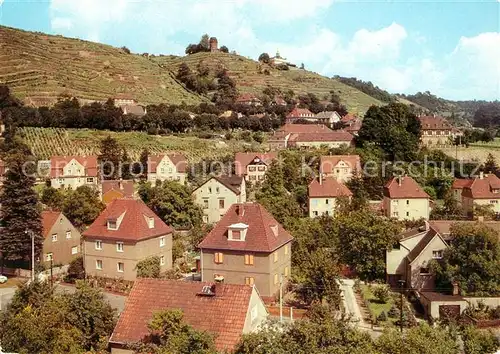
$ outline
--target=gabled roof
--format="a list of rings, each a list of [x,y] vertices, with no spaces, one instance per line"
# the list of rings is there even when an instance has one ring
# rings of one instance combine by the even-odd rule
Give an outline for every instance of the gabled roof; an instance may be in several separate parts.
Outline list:
[[[305,108],[299,108],[295,107],[287,116],[287,118],[295,118],[310,117],[314,117],[314,113],[312,113],[309,109]]]
[[[197,188],[196,187],[195,191],[201,188],[207,183],[213,179],[214,179],[230,190],[237,195],[241,195],[241,190],[242,184],[244,180],[244,177],[235,175],[230,175],[232,176],[213,176],[208,179],[201,185]]]
[[[93,177],[97,177],[98,167],[97,156],[52,156],[50,160],[51,172],[50,170],[51,178],[63,177],[63,171],[64,167],[74,159],[76,161],[84,167],[84,176]]]
[[[105,240],[117,240],[135,242],[142,240],[169,234],[173,232],[172,228],[164,223],[153,211],[146,206],[142,200],[124,198],[113,200],[84,233],[83,236],[89,238]],[[107,226],[108,219],[115,219],[125,214],[117,230],[109,230]],[[154,219],[154,227],[150,229],[145,217]]]
[[[347,114],[341,118],[341,122],[346,123],[351,122],[349,121],[354,121],[358,119],[355,115],[349,113]]]
[[[489,174],[482,177],[476,178],[467,186],[463,188],[462,194],[463,196],[475,199],[500,199],[500,179],[494,174]],[[495,193],[494,190],[499,191]]]
[[[294,133],[330,133],[334,131],[326,126],[327,125],[321,124],[294,124],[288,123],[284,125],[277,131],[279,132]]]
[[[134,193],[134,180],[104,180],[101,182],[102,188],[102,193],[103,195],[111,191],[118,191],[122,193],[124,198],[129,198],[133,197]]]
[[[342,161],[346,163],[352,170],[357,170],[359,173],[361,170],[361,161],[359,155],[330,155],[326,156],[320,156],[320,172],[328,174],[333,173],[335,167]]]
[[[422,189],[414,179],[409,176],[393,177],[384,187],[384,196],[393,199],[399,199],[424,198],[430,198],[428,194]]]
[[[157,173],[157,168],[160,162],[166,157],[174,164],[176,168],[178,173],[185,173],[187,170],[187,161],[186,157],[182,154],[175,152],[172,153],[152,155],[148,155],[148,172],[153,173]]]
[[[422,116],[418,118],[420,121],[422,130],[451,130],[452,128],[451,124],[444,118],[439,116],[433,117],[435,116]]]
[[[215,296],[200,295],[203,287],[212,285],[211,283],[156,279],[137,279],[127,299],[124,310],[121,314],[110,339],[110,343],[125,344],[139,341],[149,334],[147,326],[155,312],[168,309],[179,309],[183,311],[183,320],[197,330],[206,331],[215,335],[215,344],[218,351],[233,350],[242,335],[250,303],[251,296],[254,288],[248,285],[226,284],[215,284]]]
[[[121,106],[121,108],[124,114],[130,114],[138,116],[144,116],[146,113],[145,108],[139,105],[123,105],[125,106]]]
[[[57,211],[42,211],[41,215],[42,221],[42,234],[45,239],[49,234],[54,225],[62,214],[61,212]]]
[[[274,152],[265,153],[243,152],[239,152],[235,154],[235,163],[234,161],[235,169],[235,175],[242,175],[246,174],[246,167],[256,159],[260,160],[262,162],[267,165],[271,165],[272,161],[276,159],[278,155]]]
[[[483,225],[499,233],[499,240],[500,238],[500,221],[485,221],[481,222],[477,221],[455,220],[431,220],[429,222],[430,226],[442,235],[444,239],[449,239],[450,231],[452,226],[456,224],[461,225],[470,225],[472,224]]]
[[[335,111],[323,111],[316,114],[315,118],[322,119],[329,119],[333,117],[337,117],[340,121],[340,115]]]
[[[454,180],[451,188],[454,189],[462,189],[471,185],[473,181],[473,179],[462,179],[456,178]]]
[[[315,198],[330,197],[335,198],[344,196],[345,197],[352,196],[352,192],[343,184],[339,182],[334,178],[323,178],[321,182],[315,179],[309,184],[308,188],[308,192],[309,198]]]
[[[269,253],[290,242],[293,238],[274,218],[263,206],[257,203],[238,203],[232,205],[222,218],[198,246],[202,249],[225,250],[231,250],[261,252]],[[246,232],[245,241],[238,241],[228,240],[228,229],[230,225],[243,223],[249,226]],[[273,232],[272,228],[278,226],[277,237]]]
[[[422,238],[417,244],[409,253],[407,257],[410,262],[410,263],[414,261],[434,238],[435,237],[440,237],[437,231],[431,228],[430,228]],[[446,244],[444,240],[442,241]]]
[[[274,98],[273,101],[274,102],[278,105],[286,105],[287,103],[282,97],[278,96]]]

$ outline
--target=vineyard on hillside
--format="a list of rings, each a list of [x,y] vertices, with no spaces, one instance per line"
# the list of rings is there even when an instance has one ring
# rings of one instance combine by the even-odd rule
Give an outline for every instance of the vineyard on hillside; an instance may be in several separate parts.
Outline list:
[[[209,139],[203,139],[192,136],[154,136],[141,132],[114,132],[83,129],[43,128],[26,127],[21,129],[21,133],[25,141],[30,147],[35,156],[41,160],[49,159],[54,155],[95,155],[99,154],[101,140],[110,135],[118,141],[132,159],[138,159],[143,149],[147,148],[152,154],[176,151],[184,153],[191,163],[195,163],[205,159],[217,160],[232,155],[236,152],[248,150],[258,151],[263,148],[257,143],[249,144],[239,140]]]

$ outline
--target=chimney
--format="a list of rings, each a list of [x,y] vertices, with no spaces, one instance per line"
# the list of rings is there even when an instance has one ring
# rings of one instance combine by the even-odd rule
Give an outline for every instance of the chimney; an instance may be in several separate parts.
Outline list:
[[[236,211],[237,215],[241,217],[242,216],[243,216],[245,211],[244,209],[244,205],[242,204],[237,204],[236,207]]]
[[[122,190],[124,189],[123,184],[123,182],[121,178],[120,179],[118,183],[119,189]]]
[[[453,287],[452,291],[452,295],[457,296],[455,295],[459,295],[459,284],[455,281],[453,282],[452,283],[452,287]]]
[[[481,180],[484,179],[484,173],[482,170],[479,175],[479,177]]]
[[[402,176],[398,176],[397,179],[399,187],[400,186],[402,185]]]
[[[323,177],[321,171],[319,173],[319,184],[322,185],[323,179]]]

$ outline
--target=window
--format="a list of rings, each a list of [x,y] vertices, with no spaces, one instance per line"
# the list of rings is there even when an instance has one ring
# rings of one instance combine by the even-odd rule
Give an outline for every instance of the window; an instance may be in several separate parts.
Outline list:
[[[406,215],[408,218],[409,216],[409,212],[407,210]]]
[[[442,259],[443,257],[443,251],[441,250],[436,250],[438,251],[433,251],[432,256],[435,259]]]
[[[409,205],[410,203],[410,201],[408,200],[406,200],[406,204]]]
[[[250,175],[249,178],[251,181],[255,181],[256,180],[256,176],[254,175]]]
[[[328,205],[329,203],[329,199],[325,199],[325,204]]]
[[[204,209],[208,209],[209,207],[209,200],[207,199],[203,199],[203,207]]]
[[[254,265],[254,255],[248,255],[248,254],[244,256],[245,261],[245,265]]]
[[[92,178],[86,178],[86,182],[89,183],[93,183],[94,181],[94,179]]]
[[[277,262],[278,260],[278,253],[276,250],[273,254],[273,258],[274,262]]]
[[[231,239],[234,240],[241,240],[241,231],[239,230],[231,230]]]
[[[148,228],[152,229],[153,227],[154,229],[154,219],[153,217],[149,217],[148,220]]]
[[[289,245],[285,245],[284,251],[285,255],[288,255],[289,249],[289,247],[288,249]]]
[[[164,237],[160,237],[160,247],[164,247],[165,245],[165,237],[163,236]]]
[[[289,269],[290,268],[286,267],[284,269],[284,276],[287,277],[289,276]]]
[[[490,200],[490,204],[496,204],[499,202],[496,200]]]
[[[278,274],[274,274],[274,285],[278,284],[278,279],[279,281],[278,277]]]
[[[161,266],[165,265],[165,257],[164,256],[160,256],[160,264]]]
[[[245,284],[248,285],[254,285],[254,278],[252,277],[245,277]]]
[[[219,199],[219,208],[222,209],[225,207],[225,200],[223,199]]]
[[[258,176],[258,180],[264,180],[264,175],[258,175],[257,178]]]
[[[256,171],[256,167],[254,166],[249,166],[248,169],[249,172],[255,172]]]
[[[318,216],[318,211],[313,211],[313,215],[315,216]]]
[[[259,166],[258,169],[258,171],[262,171],[260,172],[265,171],[266,171],[266,166]]]
[[[207,215],[203,215],[203,221],[204,223],[208,223],[208,216]]]
[[[120,262],[118,262],[117,265],[117,271],[120,272],[124,272],[124,263]]]
[[[95,241],[95,249],[98,250],[102,250],[102,241],[98,240],[99,241]]]
[[[420,270],[420,274],[429,274],[429,268],[421,267]]]
[[[218,195],[220,191],[219,187],[216,187],[216,192]]]
[[[108,220],[107,225],[108,229],[111,230],[116,230],[117,228],[117,221],[115,220]]]
[[[66,239],[71,239],[72,235],[71,237],[71,231],[69,230],[70,231],[66,231]]]
[[[53,260],[53,253],[47,253],[45,259],[47,260],[45,261],[49,261]]]
[[[212,191],[212,188],[210,187],[208,189],[208,191],[211,195]]]
[[[161,168],[160,170],[162,174],[165,172],[164,168]]]
[[[397,217],[398,216],[398,212],[396,211],[393,212],[393,217]]]
[[[170,173],[174,172],[173,171],[172,167],[169,167],[168,172]]]
[[[57,234],[53,234],[51,238],[52,240],[52,242],[56,242],[57,240]]]
[[[258,318],[258,309],[256,305],[254,305],[251,310],[251,322],[252,322]],[[253,279],[252,277],[251,279]]]
[[[103,264],[102,265],[102,260],[96,260],[96,269],[101,270],[102,270]]]
[[[117,252],[122,252],[124,251],[123,242],[117,242],[116,244],[116,248]]]
[[[73,255],[74,255],[78,253],[78,246],[74,246],[73,248],[72,246],[71,253]]]
[[[219,252],[216,252],[214,255],[214,262],[217,264],[222,264],[223,262],[223,254]]]

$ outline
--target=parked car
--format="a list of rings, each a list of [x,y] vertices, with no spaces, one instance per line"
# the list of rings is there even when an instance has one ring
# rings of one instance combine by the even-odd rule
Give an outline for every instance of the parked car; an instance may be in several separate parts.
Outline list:
[[[0,284],[6,283],[8,279],[6,276],[0,274]]]

